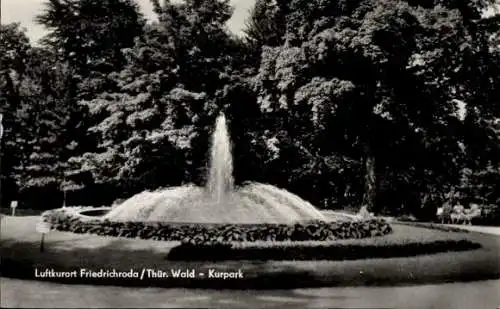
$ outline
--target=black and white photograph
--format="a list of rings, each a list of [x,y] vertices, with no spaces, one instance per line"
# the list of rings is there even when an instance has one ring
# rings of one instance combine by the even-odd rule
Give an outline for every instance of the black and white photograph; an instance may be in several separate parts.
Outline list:
[[[500,309],[500,0],[0,0],[0,308],[391,308]]]

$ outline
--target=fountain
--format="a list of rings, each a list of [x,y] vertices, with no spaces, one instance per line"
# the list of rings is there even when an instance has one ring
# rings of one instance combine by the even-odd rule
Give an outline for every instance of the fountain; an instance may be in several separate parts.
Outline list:
[[[227,196],[233,189],[233,182],[234,184],[232,173],[233,172],[231,148],[229,134],[227,130],[225,115],[223,114],[217,118],[215,129],[213,134],[211,151],[209,175],[207,186],[207,188],[215,203],[223,204]]]
[[[112,221],[166,222],[187,223],[231,223],[235,224],[270,223],[292,224],[298,222],[317,220],[325,221],[323,214],[311,204],[297,196],[287,191],[268,184],[256,183],[249,183],[243,186],[235,187],[232,174],[233,169],[230,139],[224,114],[217,117],[212,139],[210,164],[207,183],[205,187],[190,185],[160,189],[155,191],[144,191],[119,204],[102,218]]]

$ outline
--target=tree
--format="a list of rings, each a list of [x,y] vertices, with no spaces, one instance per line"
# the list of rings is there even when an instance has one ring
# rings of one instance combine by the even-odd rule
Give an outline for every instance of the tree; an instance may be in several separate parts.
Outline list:
[[[307,1],[298,0],[287,3],[286,29],[281,46],[263,49],[259,73],[256,77],[256,89],[262,110],[280,123],[273,129],[304,145],[295,148],[306,148],[312,154],[316,148],[323,156],[346,156],[357,162],[365,162],[366,171],[364,203],[370,206],[385,203],[399,204],[404,203],[424,215],[436,212],[421,203],[434,190],[443,192],[458,184],[467,153],[459,146],[465,142],[466,127],[456,115],[456,100],[466,100],[469,110],[483,101],[479,94],[466,91],[479,80],[471,76],[471,69],[481,60],[491,64],[494,54],[485,54],[490,45],[487,40],[488,33],[482,32],[477,25],[482,23],[480,12],[486,2],[468,2],[418,3],[410,1]],[[376,197],[385,182],[396,183],[407,182],[405,195],[397,200],[381,200]],[[480,80],[487,80],[493,76],[482,74]],[[481,128],[481,122],[475,122],[474,127]]]
[[[2,122],[4,130],[0,146],[0,180],[1,184],[0,189],[0,195],[3,197],[0,203],[15,198],[16,189],[14,178],[14,167],[18,161],[20,153],[17,145],[17,141],[25,124],[20,122],[18,118],[18,114],[22,107],[22,101],[20,91],[20,82],[24,77],[27,65],[26,60],[31,47],[24,30],[16,23],[0,25],[0,112],[3,116]]]
[[[70,122],[71,110],[68,106],[73,105],[72,99],[73,95],[68,93],[73,87],[67,84],[72,82],[71,73],[65,65],[57,62],[47,50],[32,48],[27,59],[28,63],[24,78],[20,82],[19,88],[21,103],[17,120],[24,125],[18,133],[16,141],[16,148],[19,160],[15,166],[15,177],[22,195],[26,197],[32,197],[31,202],[40,203],[39,194],[50,192],[56,196],[55,200],[59,200],[59,187],[62,181],[68,155],[75,146],[74,136],[72,135],[75,131]],[[44,199],[45,203],[54,202],[54,199]]]
[[[249,42],[260,49],[263,46],[268,46],[273,47],[281,45],[284,42],[287,24],[286,23],[287,9],[286,1],[279,0],[275,1],[271,1],[257,0],[253,8],[250,12],[250,16],[246,22],[246,29],[244,31]]]
[[[143,36],[138,39],[133,47],[123,51],[128,63],[125,67],[108,75],[113,86],[95,98],[85,102],[96,124],[89,129],[99,142],[97,149],[74,159],[85,170],[91,172],[96,181],[123,189],[125,195],[147,188],[191,182],[202,182],[206,155],[209,130],[218,108],[215,98],[230,76],[232,64],[231,51],[238,50],[238,45],[226,31],[225,24],[232,13],[227,1],[186,1],[174,4],[166,2],[162,7],[157,0],[153,4],[160,21],[147,25]]]
[[[40,130],[46,133],[51,132],[52,150],[52,154],[60,156],[51,161],[42,156],[32,155],[31,159],[26,159],[26,165],[32,164],[40,168],[44,165],[53,172],[53,186],[59,190],[73,190],[81,188],[83,184],[92,183],[87,173],[82,173],[77,162],[69,160],[95,148],[97,143],[87,133],[88,128],[93,124],[93,120],[89,115],[84,105],[78,103],[82,100],[90,100],[112,87],[112,81],[108,79],[108,74],[116,70],[120,70],[126,64],[122,49],[133,46],[136,37],[142,35],[145,20],[140,12],[137,4],[131,0],[50,0],[45,3],[45,11],[37,16],[37,22],[45,26],[51,32],[42,39],[43,51],[47,65],[38,63],[40,71],[38,76],[42,82],[43,97],[47,97],[46,102],[38,102],[34,106],[42,107],[42,112],[35,117],[34,122],[40,124]],[[58,127],[54,127],[50,130],[41,129],[42,123],[57,123]],[[37,164],[37,159],[44,161],[43,165]],[[58,85],[56,90],[50,83]]]
[[[132,0],[48,0],[45,4],[45,9],[43,13],[37,16],[37,22],[47,27],[50,32],[42,41],[45,46],[55,51],[62,61],[68,61],[69,65],[75,69],[77,74],[87,76],[91,71],[104,72],[109,72],[124,65],[124,59],[120,49],[132,46],[135,38],[141,34],[145,21],[136,3]]]

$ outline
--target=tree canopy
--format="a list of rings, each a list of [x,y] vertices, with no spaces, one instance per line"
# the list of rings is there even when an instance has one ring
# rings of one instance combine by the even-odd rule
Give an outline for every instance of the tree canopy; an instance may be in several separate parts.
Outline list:
[[[283,187],[321,207],[334,208],[368,206],[375,211],[408,212],[424,217],[432,216],[451,191],[459,190],[467,201],[481,196],[484,203],[496,203],[499,198],[500,138],[498,123],[500,116],[500,14],[482,14],[495,1],[407,0],[333,0],[257,1],[247,22],[244,39],[233,35],[226,25],[233,12],[228,0],[197,0],[167,1],[151,0],[157,21],[146,21],[133,0],[48,0],[36,20],[49,30],[40,47],[32,46],[18,24],[1,25],[0,103],[4,113],[3,178],[15,192],[43,192],[50,189],[59,200],[63,189],[72,191],[74,203],[103,203],[144,190],[192,182],[204,183],[210,135],[216,115],[223,110],[227,116],[233,143],[236,181],[263,181]],[[36,205],[36,197],[28,202]]]

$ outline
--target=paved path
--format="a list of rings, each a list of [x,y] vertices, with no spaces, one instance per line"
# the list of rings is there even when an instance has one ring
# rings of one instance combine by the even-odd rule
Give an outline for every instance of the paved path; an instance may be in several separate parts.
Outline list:
[[[104,287],[84,285],[72,285],[2,278],[0,282],[0,307],[22,307],[55,308],[59,307],[102,308],[202,308],[285,308],[416,308],[468,309],[473,308],[494,309],[500,307],[500,280],[480,281],[476,282],[394,287],[354,287],[261,291],[198,290],[178,289],[144,288]]]
[[[449,224],[445,226],[447,226],[459,228],[471,231],[484,233],[488,234],[499,235],[500,237],[500,227],[486,226],[463,225],[453,225]]]

